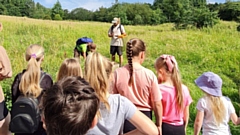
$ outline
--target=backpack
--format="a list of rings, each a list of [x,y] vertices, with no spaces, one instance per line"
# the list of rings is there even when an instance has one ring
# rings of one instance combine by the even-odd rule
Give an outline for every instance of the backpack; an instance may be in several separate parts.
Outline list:
[[[82,45],[80,44],[90,43],[88,42],[93,43],[93,40],[91,38],[85,37],[81,37],[83,38],[79,38],[76,42],[76,45]]]
[[[13,104],[11,112],[11,119],[9,127],[9,130],[14,133],[34,133],[38,129],[40,121],[40,111],[39,106],[38,108],[39,103],[38,99],[30,96],[26,96],[20,95],[17,99]],[[40,83],[44,77],[46,73],[44,72],[41,76]]]
[[[122,27],[121,28],[122,25],[120,23],[117,29],[120,29],[121,34],[123,34]],[[111,27],[111,32],[113,32],[114,26],[113,24]]]

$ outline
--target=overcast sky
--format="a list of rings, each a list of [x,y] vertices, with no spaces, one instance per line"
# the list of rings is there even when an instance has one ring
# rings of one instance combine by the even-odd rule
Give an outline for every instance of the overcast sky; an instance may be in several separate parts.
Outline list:
[[[59,1],[61,4],[63,9],[68,9],[70,12],[73,9],[81,7],[86,9],[94,11],[100,7],[109,7],[116,1],[114,0],[59,0]],[[38,2],[42,5],[49,8],[52,8],[53,6],[57,1],[58,0],[35,0],[33,1]],[[148,3],[152,4],[154,0],[118,0],[119,3],[126,2],[133,3],[137,2],[142,3]],[[224,0],[208,0],[208,2],[213,3],[217,2],[222,3],[226,1]]]

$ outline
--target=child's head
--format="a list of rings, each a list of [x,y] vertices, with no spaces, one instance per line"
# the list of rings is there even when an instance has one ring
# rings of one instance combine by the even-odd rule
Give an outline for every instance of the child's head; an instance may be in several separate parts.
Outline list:
[[[182,88],[182,84],[177,62],[174,56],[170,55],[169,55],[164,54],[160,56],[160,57],[156,59],[155,66],[155,70],[156,68],[157,74],[158,82],[161,83],[165,82],[170,81],[170,85],[171,84],[175,87],[176,91],[177,105],[178,109],[181,110],[183,109],[183,100]]]
[[[129,85],[131,85],[133,80],[132,73],[133,75],[133,58],[136,57],[137,57],[139,63],[142,64],[144,60],[145,56],[146,47],[145,43],[140,39],[134,38],[132,39],[130,39],[127,43],[126,51],[127,55],[128,63],[130,71],[130,76]]]
[[[112,71],[112,63],[106,58],[99,53],[97,52],[93,52],[87,56],[85,63],[85,68],[84,77],[90,84],[95,90],[99,97],[102,102],[105,103],[106,107],[109,108],[109,104],[107,98],[108,93],[109,89],[109,83],[110,83],[109,79],[111,75]]]
[[[82,77],[83,75],[82,76],[82,71],[81,66],[78,60],[79,59],[73,58],[68,58],[66,59],[65,59],[61,65],[57,76],[57,80],[60,80],[65,77],[72,76],[78,76]]]
[[[47,133],[50,135],[84,135],[92,127],[97,124],[97,119],[96,114],[99,108],[99,104],[100,102],[98,97],[94,90],[83,78],[79,77],[68,77],[64,78],[56,83],[48,90],[44,93],[40,107],[43,112],[43,119],[46,129]]]
[[[156,59],[155,64],[155,68],[158,74],[158,79],[159,83],[165,82],[168,76],[169,77],[173,79],[180,79],[178,75],[179,74],[177,62],[174,56],[170,55],[162,54],[164,55],[162,55],[158,58]]]
[[[96,50],[96,44],[92,43],[88,43],[87,48],[88,51],[93,52]]]
[[[195,80],[196,85],[204,92],[206,93],[206,98],[207,96],[208,103],[207,108],[208,106],[211,110],[211,111],[213,114],[216,124],[219,126],[222,121],[223,121],[225,116],[226,116],[226,109],[222,100],[221,101],[222,92],[221,87],[222,89],[222,79],[216,74],[212,72],[205,72],[199,77]]]
[[[203,91],[210,95],[218,97],[222,96],[222,89],[221,91],[222,85],[222,79],[216,74],[212,72],[206,72],[204,73],[199,77],[195,80],[196,85]]]
[[[44,49],[42,46],[34,44],[35,45],[30,45],[27,49],[25,54],[25,58],[28,63],[26,70],[22,76],[21,79],[19,87],[20,91],[25,95],[31,95],[35,97],[38,97],[40,94],[42,89],[41,89],[39,84],[41,72],[40,69],[40,65],[44,58]]]

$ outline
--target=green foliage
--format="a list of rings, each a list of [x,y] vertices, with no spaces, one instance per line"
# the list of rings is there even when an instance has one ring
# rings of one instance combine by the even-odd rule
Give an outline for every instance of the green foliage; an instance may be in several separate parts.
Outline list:
[[[54,18],[52,19],[55,20],[62,20],[61,16],[59,15],[61,14],[55,14]]]
[[[220,19],[230,21],[238,21],[238,17],[240,16],[240,2],[228,2],[224,4],[220,7],[219,11],[219,15]]]
[[[88,21],[92,20],[93,16],[93,12],[85,9],[83,8],[77,8],[71,11],[71,12],[67,14],[68,18],[68,19],[73,20]]]
[[[55,17],[59,15],[60,17],[61,18],[57,17],[57,19],[58,19],[62,18],[60,19],[62,20],[64,13],[64,12],[62,8],[61,4],[58,0],[54,5],[52,9],[51,10],[51,16],[53,19],[54,21],[55,19]]]

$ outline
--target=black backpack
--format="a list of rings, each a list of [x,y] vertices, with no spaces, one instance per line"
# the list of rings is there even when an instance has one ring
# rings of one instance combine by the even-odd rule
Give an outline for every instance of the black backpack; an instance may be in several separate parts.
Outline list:
[[[38,99],[30,96],[26,97],[27,96],[20,95],[17,99],[13,104],[11,112],[11,119],[9,128],[11,132],[16,133],[34,133],[38,129],[40,121],[40,112]],[[44,78],[45,74],[44,72],[41,76],[40,83],[43,78]]]

